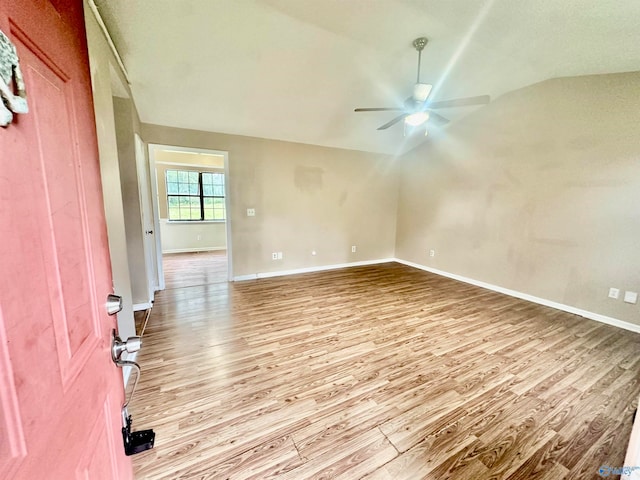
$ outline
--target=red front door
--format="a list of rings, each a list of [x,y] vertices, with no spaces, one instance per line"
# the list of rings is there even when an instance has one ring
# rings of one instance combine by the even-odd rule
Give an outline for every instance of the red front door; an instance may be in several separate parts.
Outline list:
[[[0,28],[17,47],[24,77],[30,112],[16,117],[13,124],[0,130],[0,479],[131,479],[132,473],[130,459],[124,455],[121,434],[120,406],[124,403],[121,371],[110,361],[110,334],[116,318],[107,316],[104,304],[112,284],[103,206],[86,41],[81,0],[0,0]]]

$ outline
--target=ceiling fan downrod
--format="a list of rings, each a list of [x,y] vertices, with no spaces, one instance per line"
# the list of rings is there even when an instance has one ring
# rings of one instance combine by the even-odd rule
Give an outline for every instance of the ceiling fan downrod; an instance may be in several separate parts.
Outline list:
[[[421,53],[424,48],[427,44],[429,40],[425,37],[419,37],[413,41],[413,45],[414,47],[418,52],[418,61],[417,78],[417,82],[415,83],[420,83],[421,56]]]

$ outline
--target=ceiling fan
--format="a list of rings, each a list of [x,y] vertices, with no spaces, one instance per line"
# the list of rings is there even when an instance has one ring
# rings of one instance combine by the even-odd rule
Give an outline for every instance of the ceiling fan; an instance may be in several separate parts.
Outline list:
[[[377,130],[384,130],[403,120],[406,127],[417,127],[426,123],[430,118],[443,125],[450,121],[441,115],[432,110],[434,109],[480,105],[489,103],[490,99],[489,95],[453,99],[437,101],[430,101],[428,98],[433,85],[420,82],[421,53],[428,41],[424,36],[413,40],[413,46],[418,52],[418,60],[417,81],[414,87],[412,96],[408,97],[405,101],[403,107],[377,108],[356,108],[354,112],[398,111],[402,113],[388,122],[378,128]]]

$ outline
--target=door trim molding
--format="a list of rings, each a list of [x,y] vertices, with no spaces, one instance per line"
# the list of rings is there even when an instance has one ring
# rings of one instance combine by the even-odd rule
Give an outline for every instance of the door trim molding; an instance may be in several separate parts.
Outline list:
[[[156,150],[169,150],[179,152],[208,154],[222,156],[224,160],[225,200],[225,205],[226,217],[225,221],[228,274],[227,277],[228,281],[234,281],[233,270],[233,262],[232,241],[231,200],[230,195],[231,189],[230,185],[229,152],[227,151],[203,148],[187,147],[165,144],[149,143],[148,146],[150,170],[152,177],[151,181],[153,201],[154,227],[157,233],[156,237],[156,245],[157,252],[162,252],[160,228],[159,205],[158,206],[159,196],[157,181],[157,176],[155,154]],[[159,266],[158,270],[159,286],[160,291],[165,289],[164,273],[162,267],[162,255],[158,254],[158,260]]]

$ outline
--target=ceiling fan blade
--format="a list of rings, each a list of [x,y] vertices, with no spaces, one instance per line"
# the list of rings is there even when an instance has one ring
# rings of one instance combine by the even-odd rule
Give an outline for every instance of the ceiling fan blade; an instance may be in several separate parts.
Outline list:
[[[469,97],[438,101],[428,103],[428,108],[442,108],[457,107],[488,104],[490,101],[490,95],[480,95],[482,96]]]
[[[404,119],[408,114],[409,113],[403,113],[390,121],[379,127],[377,130],[384,130],[394,125]]]
[[[451,121],[436,112],[433,111],[429,111],[429,118],[435,122],[441,125],[445,125]]]
[[[357,108],[353,111],[358,112],[364,112],[383,111],[404,111],[404,108],[398,108],[392,107],[394,108]]]
[[[410,110],[415,109],[416,105],[416,101],[414,100],[413,96],[409,96],[411,97],[407,97],[407,98],[404,102],[405,109]]]

